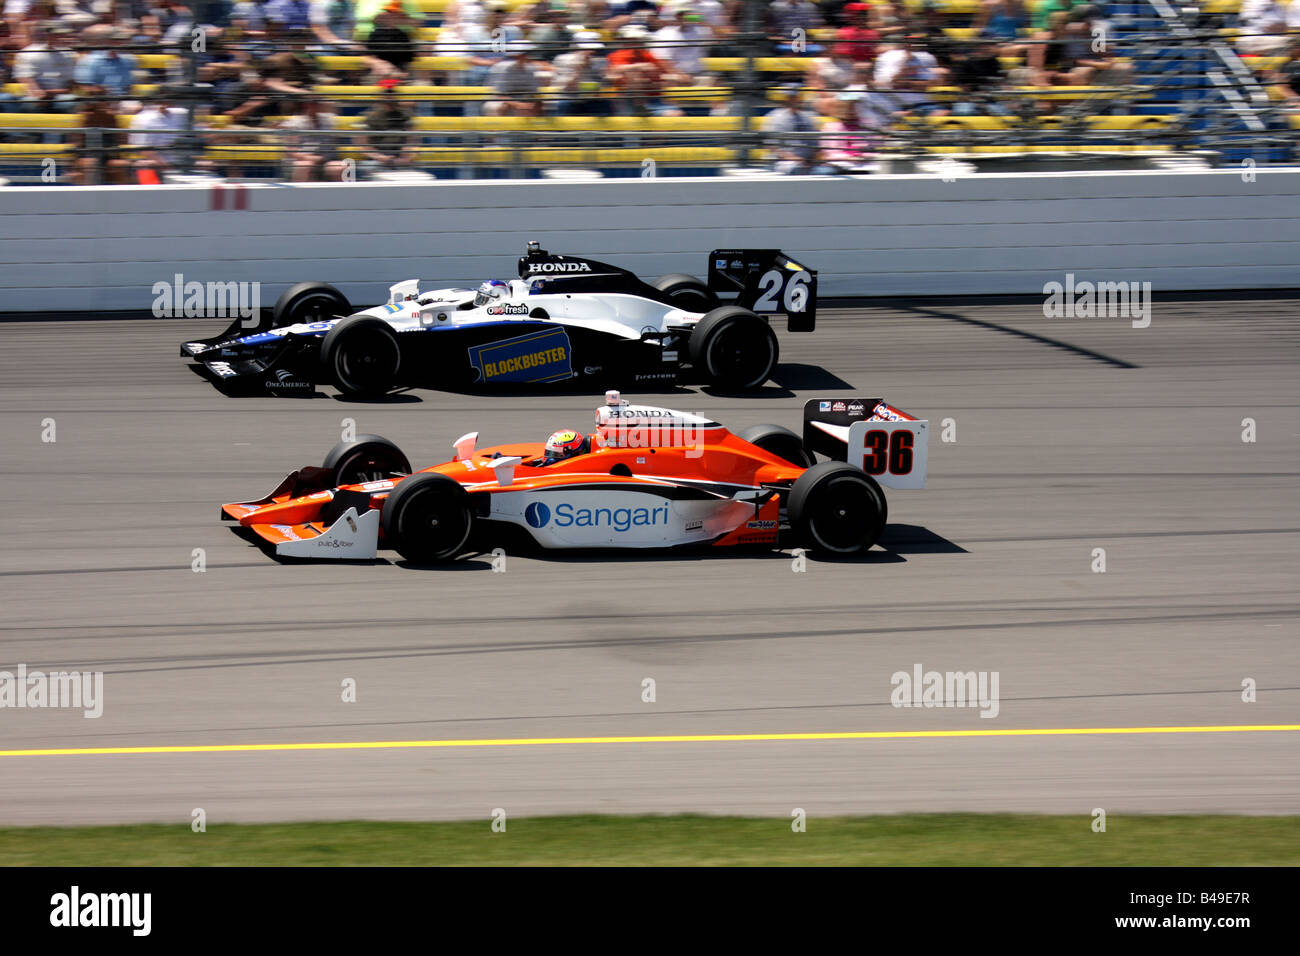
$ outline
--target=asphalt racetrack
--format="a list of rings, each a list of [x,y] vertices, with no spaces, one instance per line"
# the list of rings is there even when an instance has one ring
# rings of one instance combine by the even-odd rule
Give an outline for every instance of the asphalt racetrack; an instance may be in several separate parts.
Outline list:
[[[695,388],[632,397],[710,415],[736,429],[766,420],[797,428],[805,398],[879,396],[932,422],[928,489],[892,492],[886,545],[856,563],[810,562],[796,574],[789,552],[610,558],[604,555],[508,556],[504,574],[480,557],[440,570],[385,560],[369,565],[278,565],[218,521],[218,504],[264,494],[292,467],[319,463],[347,419],[401,443],[418,468],[448,458],[453,438],[478,429],[482,443],[541,439],[559,427],[587,428],[599,396],[483,397],[420,391],[383,404],[221,396],[176,357],[180,341],[219,330],[219,320],[0,322],[0,435],[4,492],[0,533],[0,666],[104,672],[103,717],[52,709],[0,709],[0,825],[143,821],[240,820],[487,818],[496,807],[513,816],[578,812],[703,812],[785,816],[922,810],[1300,813],[1300,732],[1252,728],[1300,724],[1300,481],[1300,321],[1292,299],[1156,301],[1149,329],[1118,319],[1046,319],[1036,303],[824,308],[816,334],[782,337],[779,378],[757,398],[718,397]],[[1000,707],[992,719],[976,708],[893,708],[891,674],[924,670],[998,672]],[[186,751],[196,745],[468,741],[456,746]],[[973,730],[980,734],[806,739],[784,735]],[[1044,729],[1187,728],[1173,733],[1042,735]],[[180,747],[177,752],[28,754],[23,751]],[[661,737],[758,734],[776,739],[671,741]],[[1242,442],[1243,418],[1254,419],[1257,441]],[[206,571],[192,571],[193,549],[205,549]],[[356,680],[356,703],[341,700],[346,679]],[[643,679],[655,680],[655,702],[642,701]],[[943,419],[953,419],[956,441],[942,442]],[[1242,701],[1245,680],[1255,681],[1257,701]]]

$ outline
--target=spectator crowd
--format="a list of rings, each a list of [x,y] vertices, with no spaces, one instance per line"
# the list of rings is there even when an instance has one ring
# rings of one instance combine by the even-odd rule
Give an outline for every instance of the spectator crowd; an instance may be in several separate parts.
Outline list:
[[[974,16],[951,17],[933,0],[919,7],[899,0],[775,0],[750,4],[744,0],[448,0],[440,5],[413,0],[4,0],[0,33],[0,113],[31,115],[32,123],[0,123],[0,140],[71,144],[76,153],[66,179],[73,182],[154,182],[183,171],[243,175],[239,147],[273,147],[281,176],[298,182],[350,176],[344,152],[356,157],[361,175],[382,176],[417,166],[418,118],[451,109],[468,117],[618,116],[675,117],[690,110],[724,117],[751,111],[764,134],[770,163],[782,173],[867,169],[889,130],[913,117],[995,115],[1008,111],[997,91],[1007,88],[1123,84],[1129,67],[1095,39],[1108,29],[1100,5],[1076,0],[983,0]],[[1245,0],[1241,19],[1260,26],[1259,49],[1293,56],[1300,1]],[[710,70],[710,59],[753,56],[791,57],[789,71],[765,69],[747,98],[744,69]],[[73,117],[51,129],[38,123],[39,116]]]

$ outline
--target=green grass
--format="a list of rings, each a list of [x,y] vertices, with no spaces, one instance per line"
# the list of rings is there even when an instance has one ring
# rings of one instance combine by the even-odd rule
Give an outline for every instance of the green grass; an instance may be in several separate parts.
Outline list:
[[[1153,865],[1300,865],[1300,817],[1190,816],[1108,816],[1106,833],[1093,833],[1090,816],[937,814],[808,819],[806,833],[792,833],[789,820],[706,816],[582,816],[509,819],[506,833],[492,833],[489,821],[425,823],[344,822],[249,825],[211,824],[206,833],[192,833],[188,824],[0,829],[0,865],[186,865]]]

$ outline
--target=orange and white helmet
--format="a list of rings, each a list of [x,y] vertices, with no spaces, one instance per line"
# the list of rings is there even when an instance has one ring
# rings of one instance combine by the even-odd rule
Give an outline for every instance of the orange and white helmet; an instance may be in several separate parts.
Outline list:
[[[585,444],[585,438],[581,433],[574,430],[560,430],[552,434],[548,439],[545,446],[545,458],[556,461],[566,459],[582,452]]]

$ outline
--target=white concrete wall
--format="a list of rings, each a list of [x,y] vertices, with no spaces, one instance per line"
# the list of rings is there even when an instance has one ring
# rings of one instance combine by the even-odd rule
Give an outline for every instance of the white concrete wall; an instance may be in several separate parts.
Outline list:
[[[715,247],[777,246],[819,270],[822,296],[1011,293],[1040,294],[1043,284],[1073,272],[1078,278],[1150,281],[1158,291],[1300,286],[1300,171],[1258,169],[1250,182],[1239,171],[977,175],[946,183],[930,175],[852,179],[633,179],[571,184],[548,182],[442,182],[432,185],[256,185],[243,187],[245,210],[233,209],[235,188],[225,186],[218,211],[212,186],[0,188],[0,312],[149,309],[153,284],[181,272],[188,281],[261,281],[266,305],[294,280],[319,279],[336,283],[356,304],[378,302],[391,282],[419,277],[426,288],[510,276],[528,238],[551,250],[606,259],[650,279],[666,272],[704,273],[706,252]]]

